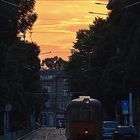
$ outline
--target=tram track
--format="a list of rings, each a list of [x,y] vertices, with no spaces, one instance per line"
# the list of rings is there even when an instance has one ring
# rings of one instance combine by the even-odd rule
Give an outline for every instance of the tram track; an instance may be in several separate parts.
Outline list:
[[[64,129],[60,129],[60,135],[65,138],[65,133],[62,131],[66,131]]]
[[[53,140],[56,139],[61,139],[62,140],[66,139],[65,134],[65,129],[60,129],[62,128],[58,129],[53,129],[55,128],[52,129],[48,129],[47,133],[44,140],[52,140],[53,137]]]
[[[48,140],[49,135],[51,134],[51,130],[48,130],[48,132],[45,138],[45,140]]]

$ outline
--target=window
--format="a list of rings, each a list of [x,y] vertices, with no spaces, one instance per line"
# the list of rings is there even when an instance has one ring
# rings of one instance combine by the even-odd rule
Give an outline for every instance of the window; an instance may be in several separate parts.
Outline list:
[[[65,96],[66,98],[68,90],[63,90],[63,96]]]
[[[52,90],[51,86],[47,86],[48,92],[49,94]]]
[[[49,93],[53,92],[52,91],[52,87],[49,85],[43,85],[42,88],[43,91]]]
[[[59,109],[64,109],[64,104],[63,103],[59,103]]]
[[[71,108],[70,111],[70,115],[71,121],[88,121],[86,122],[90,121],[94,121],[101,118],[99,117],[101,116],[98,116],[102,114],[99,114],[97,109],[95,108],[97,107],[93,108],[92,106],[83,106],[75,107],[75,106]]]
[[[40,80],[46,80],[46,76],[44,75],[40,75]]]
[[[62,80],[64,81],[64,84],[67,84],[67,79]]]
[[[91,115],[92,111],[91,109],[93,108],[90,107],[80,107],[80,119],[81,121],[88,120],[92,120],[92,113]]]
[[[55,75],[40,75],[40,80],[50,80],[55,77],[53,76]]]
[[[79,107],[75,107],[71,109],[70,112],[70,121],[79,121]]]
[[[45,106],[46,108],[50,108],[52,105],[50,100],[49,99],[46,103],[45,101]]]
[[[53,78],[53,75],[48,75],[48,77],[47,77],[49,80]]]

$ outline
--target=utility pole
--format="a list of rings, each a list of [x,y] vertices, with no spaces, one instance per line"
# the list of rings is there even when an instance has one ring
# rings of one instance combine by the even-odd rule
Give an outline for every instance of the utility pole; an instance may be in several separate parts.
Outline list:
[[[133,126],[133,100],[132,102],[133,99],[132,92],[129,92],[129,125],[132,126]]]

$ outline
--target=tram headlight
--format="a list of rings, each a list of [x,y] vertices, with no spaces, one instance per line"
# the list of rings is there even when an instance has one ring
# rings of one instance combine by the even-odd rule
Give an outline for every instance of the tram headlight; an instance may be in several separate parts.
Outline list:
[[[84,133],[87,134],[89,133],[88,130],[85,130]]]
[[[90,100],[88,99],[84,99],[83,101],[88,104],[90,103]]]

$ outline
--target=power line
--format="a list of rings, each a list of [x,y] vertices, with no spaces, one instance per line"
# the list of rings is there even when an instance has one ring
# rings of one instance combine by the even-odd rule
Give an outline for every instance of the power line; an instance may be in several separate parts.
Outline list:
[[[13,3],[3,0],[0,0],[0,2],[2,2],[9,5],[16,7],[18,7],[20,6]]]
[[[124,9],[134,6],[138,4],[140,4],[140,1],[133,3],[124,7]]]

